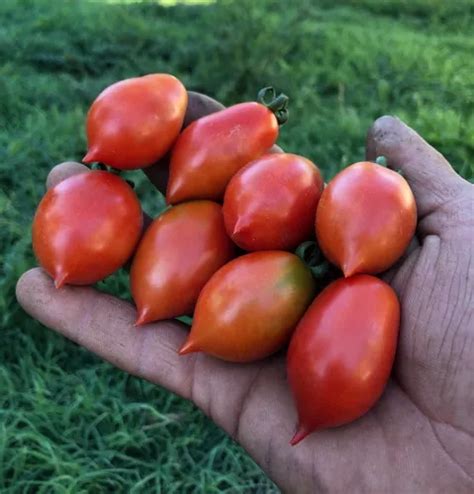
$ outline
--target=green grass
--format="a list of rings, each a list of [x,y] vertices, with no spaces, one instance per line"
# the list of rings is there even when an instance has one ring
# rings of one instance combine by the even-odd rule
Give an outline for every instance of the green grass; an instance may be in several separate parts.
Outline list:
[[[30,243],[30,225],[35,206],[43,194],[46,174],[54,163],[82,157],[85,147],[83,124],[88,105],[103,87],[118,79],[149,72],[173,72],[190,88],[205,92],[229,104],[253,98],[258,88],[271,83],[291,96],[291,119],[281,132],[282,147],[307,156],[319,164],[328,179],[343,165],[363,158],[366,129],[375,118],[388,112],[402,117],[444,153],[463,176],[474,179],[474,46],[473,1],[385,0],[299,0],[251,0],[165,7],[153,3],[67,1],[1,0],[0,5],[0,419],[0,491],[5,493],[200,492],[271,492],[275,488],[243,451],[189,404],[159,388],[127,376],[42,327],[21,311],[14,298],[14,284],[21,273],[34,264]],[[138,190],[148,211],[156,215],[164,203],[144,180],[138,179]],[[101,285],[108,290],[127,298],[126,277],[122,272]]]

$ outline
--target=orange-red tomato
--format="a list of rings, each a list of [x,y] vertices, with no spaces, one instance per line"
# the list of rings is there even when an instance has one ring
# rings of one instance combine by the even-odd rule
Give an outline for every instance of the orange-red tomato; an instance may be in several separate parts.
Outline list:
[[[160,215],[149,227],[140,243],[133,261],[130,274],[132,295],[137,306],[138,315],[137,324],[142,324],[156,320],[166,319],[192,313],[200,291],[212,275],[233,256],[234,248],[225,230],[221,206],[211,201],[193,201],[170,208]]]
[[[185,88],[181,82],[172,75],[164,74],[152,74],[146,76],[122,80],[106,88],[94,101],[88,113],[86,126],[88,142],[88,151],[83,160],[85,163],[100,162],[119,169],[135,169],[149,166],[164,156],[177,138],[182,126],[187,106],[188,96]]]
[[[340,268],[346,277],[359,273],[375,274],[386,270],[402,256],[414,234],[416,226],[416,203],[412,192],[407,182],[400,174],[377,164],[369,162],[361,162],[349,166],[334,177],[322,193],[316,216],[316,233],[319,245],[326,257]]]
[[[231,261],[216,272],[203,289],[198,299],[191,331],[187,341],[180,350],[180,354],[202,351],[225,360],[237,362],[248,362],[264,358],[281,348],[288,340],[293,330],[314,296],[315,284],[310,271],[296,255],[282,251],[265,251],[248,254]]]
[[[306,158],[292,154],[267,154],[244,167],[231,179],[225,193],[223,210],[226,228],[233,241],[241,248],[249,251],[278,249],[285,250],[292,250],[305,240],[312,236],[317,205],[323,188],[323,181],[318,168]]]
[[[94,283],[111,274],[125,264],[132,254],[141,234],[142,222],[142,213],[139,201],[131,187],[123,179],[104,171],[92,171],[70,177],[48,190],[38,206],[33,223],[33,249],[40,264],[53,279],[58,288],[66,283],[81,285]]]
[[[391,287],[379,279],[368,275],[357,275],[350,278],[340,279],[329,285],[314,301],[298,325],[290,343],[287,359],[288,378],[298,412],[298,429],[290,444],[296,444],[313,431],[320,429],[342,425],[353,421],[368,411],[381,395],[389,377],[395,354],[399,326],[400,310],[398,299]]]
[[[167,203],[174,204],[192,199],[210,199],[219,201],[223,198],[225,189],[232,176],[246,164],[262,155],[274,145],[278,136],[278,121],[273,111],[262,103],[248,102],[236,105],[196,120],[183,131],[176,142],[172,152],[170,164],[170,176],[167,189]]]

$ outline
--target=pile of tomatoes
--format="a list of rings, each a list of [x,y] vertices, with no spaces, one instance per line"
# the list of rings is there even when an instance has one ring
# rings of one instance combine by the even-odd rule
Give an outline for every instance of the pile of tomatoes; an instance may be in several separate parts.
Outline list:
[[[136,325],[193,314],[191,332],[178,353],[203,352],[224,360],[243,363],[263,359],[288,345],[287,373],[299,416],[298,430],[290,443],[295,444],[314,430],[346,424],[364,414],[380,396],[389,377],[395,354],[400,316],[399,300],[388,284],[373,275],[387,270],[403,255],[415,231],[417,205],[404,177],[379,163],[363,162],[346,167],[325,186],[318,166],[302,156],[282,152],[276,145],[280,125],[286,122],[288,98],[267,87],[259,93],[259,102],[240,103],[199,119],[182,130],[189,96],[181,81],[168,74],[154,74],[118,82],[105,89],[92,104],[87,117],[88,151],[83,162],[103,164],[120,171],[152,166],[169,153],[169,180],[165,197],[170,206],[144,230],[141,204],[129,184],[111,171],[95,170],[68,178],[45,193],[33,222],[33,247],[39,263],[54,280],[56,286],[92,284],[108,276],[132,259],[129,284],[137,309]]]

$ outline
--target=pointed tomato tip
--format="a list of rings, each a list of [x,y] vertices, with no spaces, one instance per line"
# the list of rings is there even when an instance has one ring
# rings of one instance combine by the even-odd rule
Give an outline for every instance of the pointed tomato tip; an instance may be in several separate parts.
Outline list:
[[[199,351],[194,342],[193,341],[188,339],[181,347],[178,351],[178,353],[180,356]]]
[[[345,264],[341,267],[342,273],[343,271],[344,278],[348,278],[354,275],[358,272],[358,266],[355,266],[351,264]]]
[[[138,315],[134,325],[136,327],[146,324],[150,322],[149,315],[149,310],[145,309],[143,310],[138,311]]]
[[[166,193],[166,202],[171,205],[174,205],[185,201],[197,199],[200,197],[194,197],[190,195],[187,189],[186,184],[182,179],[175,179],[172,175],[168,182]]]
[[[298,426],[298,428],[296,432],[290,442],[290,445],[293,446],[297,445],[300,442],[309,434],[309,432],[306,428],[302,426]]]
[[[56,289],[61,289],[59,288],[63,287],[66,282],[68,275],[67,273],[58,273],[54,278],[54,284]]]
[[[242,233],[248,228],[248,224],[238,219],[234,226],[232,233],[232,236],[234,236],[238,235]]]
[[[85,163],[92,163],[96,161],[97,161],[97,153],[93,150],[89,150],[82,160]]]
[[[232,229],[232,233],[231,236],[234,237],[240,234],[241,232],[242,234],[243,229],[240,227],[235,226],[233,230]]]
[[[172,205],[176,204],[178,202],[176,192],[174,189],[169,186],[168,187],[166,193],[166,203]]]

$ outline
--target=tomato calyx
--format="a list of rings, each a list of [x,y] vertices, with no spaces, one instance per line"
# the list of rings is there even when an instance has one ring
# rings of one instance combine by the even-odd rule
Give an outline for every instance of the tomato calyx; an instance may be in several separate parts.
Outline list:
[[[280,126],[287,122],[289,116],[289,112],[288,107],[289,97],[281,92],[278,96],[275,90],[272,86],[261,88],[261,90],[258,93],[257,98],[258,102],[273,112]]]
[[[384,167],[389,168],[388,165],[387,159],[385,156],[381,155],[376,158],[375,163],[379,165]],[[393,170],[401,176],[404,177],[403,171],[400,169]]]
[[[388,167],[388,164],[387,159],[385,156],[381,155],[376,158],[375,163],[379,165],[384,167]]]
[[[305,264],[311,271],[315,280],[322,280],[328,273],[330,268],[330,264],[324,257],[316,241],[305,241],[296,248],[295,253]]]

